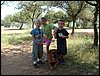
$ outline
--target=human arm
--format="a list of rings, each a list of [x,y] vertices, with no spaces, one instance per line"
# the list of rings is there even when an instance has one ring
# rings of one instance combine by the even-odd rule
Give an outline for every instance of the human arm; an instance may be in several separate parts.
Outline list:
[[[69,34],[65,28],[64,30],[64,34],[63,32],[62,38],[69,38]]]
[[[68,38],[68,36],[62,36],[62,38]]]
[[[53,32],[54,33],[54,37],[57,38],[57,29],[59,28],[56,27]]]
[[[43,30],[42,31],[42,40],[41,45],[43,45],[45,36],[43,35],[45,34]]]
[[[32,39],[39,47],[41,45],[40,42],[37,41],[34,37],[34,35],[32,35]]]
[[[35,37],[36,37],[36,31],[37,30],[33,29],[30,34],[32,35],[32,39],[34,42],[35,43],[39,46],[40,46],[40,42],[37,41]]]
[[[43,38],[41,44],[42,46],[44,42],[44,38],[45,38],[43,34]]]

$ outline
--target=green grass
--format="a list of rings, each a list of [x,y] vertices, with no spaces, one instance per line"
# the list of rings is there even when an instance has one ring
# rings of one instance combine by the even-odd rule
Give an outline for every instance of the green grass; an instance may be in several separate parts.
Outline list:
[[[2,45],[7,45],[5,46],[10,45],[16,45],[22,43],[24,41],[31,41],[31,36],[29,32],[25,33],[19,34],[2,34],[1,37],[1,41]]]
[[[68,42],[68,49],[69,49],[68,53],[71,54],[76,55],[74,56],[78,59],[77,60],[83,63],[85,62],[86,63],[91,63],[91,64],[96,61],[97,61],[95,57],[99,56],[98,50],[99,50],[98,46],[97,48],[92,48],[93,40],[93,34],[92,36],[88,34],[87,35],[83,34],[85,35],[78,34],[75,39],[69,39]]]
[[[65,74],[72,75],[98,75],[99,73],[99,47],[94,48],[92,47],[93,41],[93,34],[83,33],[77,33],[79,34],[75,34],[74,37],[69,37],[69,39],[67,41],[68,53],[65,57],[66,65],[64,66],[58,66],[61,67],[52,72],[52,74],[55,74],[58,75],[60,74],[65,75],[63,74],[67,75]],[[1,37],[1,44],[5,46],[10,45],[16,45],[22,43],[24,41],[31,41],[31,34],[30,36],[29,32],[21,34],[2,34]]]
[[[74,68],[75,69],[80,72],[78,73],[81,74],[81,70],[84,71],[82,73],[87,75],[88,74],[97,75],[99,72],[99,47],[94,48],[92,47],[93,41],[93,35],[89,34],[76,34],[74,38],[72,39],[73,38],[68,39],[68,43],[67,41],[68,45],[67,44],[68,48],[68,55],[66,55],[66,59],[67,57],[66,61],[70,62],[72,67],[72,68],[75,67],[77,68]],[[81,68],[81,69],[80,71],[79,68]]]

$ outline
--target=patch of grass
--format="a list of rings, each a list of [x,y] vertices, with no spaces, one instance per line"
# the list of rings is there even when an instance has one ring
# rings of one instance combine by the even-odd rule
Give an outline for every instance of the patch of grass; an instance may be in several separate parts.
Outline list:
[[[58,68],[51,73],[50,72],[50,76],[51,74],[60,75],[67,75],[65,74],[70,75],[98,75],[99,73],[99,47],[93,48],[92,49],[93,39],[93,34],[85,33],[77,33],[79,34],[75,34],[74,37],[71,37],[71,35],[67,41],[68,53],[65,57],[66,65],[62,66],[63,65],[58,66],[60,67]],[[29,41],[33,40],[31,38],[31,36],[29,32],[21,34],[2,34],[1,37],[1,44],[8,45],[13,45],[17,44],[15,45],[22,43],[24,41]]]
[[[22,43],[24,41],[31,41],[31,35],[29,33],[28,31],[28,33],[16,34],[2,34],[1,37],[1,43],[4,45],[16,45]]]
[[[99,74],[99,47],[93,48],[92,49],[93,39],[93,35],[85,34],[76,34],[74,38],[69,38],[67,43],[68,43],[67,47],[68,45],[68,55],[66,55],[66,59],[67,57],[66,61],[69,63],[70,62],[72,67],[69,68],[77,67],[76,68],[77,71],[83,70],[82,73],[82,74],[86,74],[86,75],[90,74],[95,75]],[[80,70],[78,69],[81,68]],[[66,66],[68,66],[67,64]],[[75,71],[75,68],[74,69]],[[76,73],[77,75],[77,72]]]

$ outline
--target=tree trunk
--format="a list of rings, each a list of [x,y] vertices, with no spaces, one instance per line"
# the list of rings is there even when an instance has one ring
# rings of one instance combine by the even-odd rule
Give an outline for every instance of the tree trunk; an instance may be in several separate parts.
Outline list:
[[[69,21],[67,27],[70,27],[69,24],[70,23]]]
[[[34,30],[34,19],[33,18],[31,19],[32,23],[32,27]]]
[[[1,4],[2,5],[6,2],[4,1],[2,1]]]
[[[32,19],[31,17],[32,23],[32,27],[34,30],[34,18],[33,20],[34,16],[34,14]],[[40,12],[37,16],[36,18],[38,18],[42,12]]]
[[[97,21],[98,11],[96,7],[96,10],[94,14],[94,18],[93,22],[94,28],[94,46],[98,46],[98,34],[97,25]]]
[[[20,31],[22,29],[23,23],[21,23],[21,25],[19,29]]]
[[[73,24],[71,36],[72,35],[74,34],[75,23],[75,19],[73,19]]]
[[[34,20],[32,23],[32,27],[34,30]]]

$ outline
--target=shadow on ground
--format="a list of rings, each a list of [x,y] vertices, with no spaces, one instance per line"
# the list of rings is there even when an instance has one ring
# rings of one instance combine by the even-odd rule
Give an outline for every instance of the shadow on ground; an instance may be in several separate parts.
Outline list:
[[[1,49],[1,74],[4,75],[99,75],[99,69],[92,65],[85,63],[76,62],[76,58],[75,60],[74,55],[70,55],[70,53],[65,59],[66,64],[64,65],[58,65],[54,71],[49,70],[47,63],[39,65],[39,68],[34,68],[32,64],[31,50],[32,46],[30,42],[28,43],[25,42],[25,43],[19,45],[15,45],[9,48]],[[44,55],[46,54],[44,51]]]
[[[39,65],[39,69],[38,67],[37,69],[33,67],[31,57],[31,53],[21,52],[19,55],[18,53],[7,55],[1,54],[1,74],[4,75],[98,75],[97,73],[97,69],[93,66],[89,64],[83,63],[81,63],[75,62],[73,58],[71,56],[69,60],[67,57],[66,61],[66,65],[58,65],[56,69],[54,71],[50,71],[48,67],[47,63]],[[95,70],[92,70],[93,69]]]

